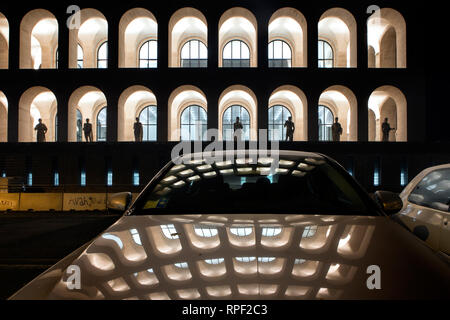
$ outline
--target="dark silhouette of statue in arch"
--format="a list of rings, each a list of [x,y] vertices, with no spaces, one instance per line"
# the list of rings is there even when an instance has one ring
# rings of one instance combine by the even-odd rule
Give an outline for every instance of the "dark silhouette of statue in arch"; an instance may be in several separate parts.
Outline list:
[[[84,124],[83,129],[85,137],[85,141],[88,142],[93,142],[93,136],[92,125],[89,121],[89,119],[86,119],[86,123]]]
[[[284,125],[284,126],[286,129],[286,141],[293,141],[293,137],[295,130],[295,125],[293,121],[292,120],[292,116],[290,116],[286,121]]]
[[[38,122],[39,123],[35,126],[34,130],[37,131],[37,142],[44,142],[46,141],[46,137],[45,136],[48,130],[45,124],[42,123],[42,119],[39,119]]]
[[[137,142],[142,142],[143,140],[143,126],[138,117],[137,117],[133,127],[135,140]]]
[[[236,141],[240,141],[242,140],[242,136],[243,126],[241,122],[239,117],[236,117],[236,121],[233,125],[234,133],[234,140]]]
[[[382,125],[382,140],[383,142],[387,142],[389,141],[389,137],[390,131],[396,130],[394,129],[396,128],[391,128],[389,122],[388,123],[388,118],[385,118],[385,120]]]
[[[334,122],[331,128],[332,132],[332,140],[336,142],[339,142],[340,140],[341,134],[342,136],[343,130],[341,124],[339,123],[339,119],[340,118],[336,117]]]

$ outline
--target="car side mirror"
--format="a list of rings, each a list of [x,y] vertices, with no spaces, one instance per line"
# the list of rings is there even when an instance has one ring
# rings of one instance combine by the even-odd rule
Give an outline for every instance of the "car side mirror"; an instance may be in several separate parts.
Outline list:
[[[123,211],[127,210],[131,203],[132,199],[132,194],[129,192],[121,192],[123,193],[119,193],[115,194],[108,198],[107,205],[108,210],[119,211]]]
[[[377,191],[373,196],[374,199],[380,206],[387,215],[393,215],[399,212],[403,207],[403,203],[401,199],[398,194],[392,192],[384,191]]]

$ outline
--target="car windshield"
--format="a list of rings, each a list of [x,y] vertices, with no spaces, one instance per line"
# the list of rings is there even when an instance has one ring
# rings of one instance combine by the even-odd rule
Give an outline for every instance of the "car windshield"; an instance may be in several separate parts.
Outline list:
[[[147,187],[132,209],[132,215],[160,214],[243,213],[315,214],[338,215],[374,215],[376,211],[364,197],[363,193],[349,175],[333,166],[324,158],[281,157],[277,159],[268,158],[220,160],[212,162],[201,158],[169,167],[164,175]],[[275,167],[273,161],[277,162]]]

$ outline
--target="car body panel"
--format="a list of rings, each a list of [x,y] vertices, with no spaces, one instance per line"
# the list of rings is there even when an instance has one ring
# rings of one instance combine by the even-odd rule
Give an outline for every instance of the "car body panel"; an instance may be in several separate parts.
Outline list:
[[[445,212],[445,211],[416,204],[409,201],[409,197],[418,184],[427,176],[431,173],[438,170],[450,168],[450,164],[446,164],[425,169],[414,178],[404,189],[401,193],[400,196],[403,202],[403,208],[397,215],[404,224],[415,234],[434,250],[439,251],[449,256],[450,252],[450,228],[448,224],[450,217],[450,212]]]
[[[180,299],[383,299],[450,298],[450,270],[448,265],[400,225],[385,217],[285,215],[250,214],[246,215],[215,215],[124,216],[95,240],[79,254],[70,256],[17,292],[11,299]],[[68,285],[71,272],[66,272],[71,264],[80,267],[81,289],[69,290]],[[379,266],[381,290],[368,288],[370,266]]]

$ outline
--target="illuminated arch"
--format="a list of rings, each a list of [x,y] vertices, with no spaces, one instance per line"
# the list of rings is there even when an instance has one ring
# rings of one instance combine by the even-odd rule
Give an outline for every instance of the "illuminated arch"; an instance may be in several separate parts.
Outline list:
[[[199,40],[207,46],[208,46],[208,25],[205,16],[197,9],[190,7],[178,9],[172,16],[169,21],[169,67],[181,67],[181,49],[186,42],[190,40]]]
[[[252,90],[245,86],[241,85],[234,85],[229,87],[223,91],[219,98],[219,108],[218,112],[219,116],[219,140],[223,139],[222,135],[223,127],[223,116],[228,107],[235,105],[239,105],[245,108],[249,112],[250,118],[250,140],[257,140],[257,130],[258,126],[257,119],[257,111],[258,105],[256,96]]]
[[[57,67],[56,54],[58,46],[58,23],[54,15],[49,11],[42,9],[35,9],[26,14],[22,20],[20,26],[20,69],[53,69]]]
[[[369,99],[369,141],[381,141],[382,134],[381,129],[381,125],[385,118],[388,118],[391,128],[395,128],[397,130],[390,133],[389,141],[406,142],[407,140],[407,99],[400,89],[393,86],[382,86],[373,91]]]
[[[151,90],[143,86],[138,85],[127,88],[119,97],[118,108],[118,141],[134,141],[134,136],[133,127],[136,117],[139,117],[141,111],[146,107],[150,105],[157,106],[157,101],[156,97]]]
[[[219,67],[223,67],[223,51],[226,44],[232,40],[240,40],[246,43],[250,50],[250,67],[257,67],[257,21],[252,12],[247,9],[240,7],[236,7],[228,10],[222,15],[219,21]]]
[[[269,43],[275,40],[283,40],[288,44],[292,51],[292,67],[307,67],[307,21],[301,12],[293,8],[281,8],[274,13],[270,19],[268,28],[269,34]]]
[[[323,40],[329,43],[333,49],[334,55],[334,66],[338,68],[357,68],[357,26],[355,18],[348,10],[341,8],[332,8],[323,13],[319,21],[318,29],[319,33],[319,40]]]
[[[126,12],[122,17],[119,24],[119,68],[139,68],[139,52],[141,47],[146,41],[153,40],[157,40],[158,25],[155,16],[149,10],[142,8],[135,8]]]
[[[106,97],[102,91],[95,87],[89,86],[82,86],[73,92],[69,99],[68,108],[68,142],[77,142],[77,109],[82,113],[82,123],[85,123],[86,119],[90,119],[93,129],[93,141],[97,141],[96,132],[97,124],[96,122],[97,116],[100,110],[107,106],[107,102]],[[84,135],[83,140],[84,142]]]
[[[325,106],[331,110],[334,116],[339,118],[339,122],[343,128],[343,132],[341,136],[341,141],[358,141],[357,124],[358,126],[357,117],[357,112],[358,108],[356,96],[354,94],[349,88],[339,85],[328,87],[321,95],[319,101],[319,105]]]
[[[0,69],[8,69],[9,63],[9,24],[7,19],[0,11]]]
[[[77,47],[79,44],[83,51],[83,68],[97,68],[97,56],[99,47],[106,41],[108,40],[108,24],[106,18],[100,11],[90,8],[80,10],[80,25],[79,29],[71,29],[69,32],[69,68],[76,69],[77,65],[78,50]]]
[[[383,8],[374,13],[367,21],[369,65],[368,66],[372,68],[406,68],[407,62],[406,33],[406,23],[404,17],[396,10],[389,8]]]
[[[302,90],[297,87],[289,85],[285,85],[278,88],[271,94],[269,101],[269,108],[275,105],[281,105],[287,108],[290,112],[292,116],[296,129],[294,133],[294,141],[308,141],[308,108],[307,99],[305,95]]]
[[[181,133],[180,131],[181,125],[180,121],[183,110],[192,105],[196,105],[202,107],[206,111],[208,110],[207,101],[206,97],[202,90],[197,87],[189,85],[184,85],[174,90],[171,94],[169,98],[168,105],[168,141],[179,141]]]
[[[18,142],[36,142],[36,132],[34,128],[37,124],[40,117],[45,125],[48,129],[46,136],[46,141],[51,142],[55,141],[55,124],[54,120],[57,113],[57,100],[53,92],[44,87],[37,86],[29,89],[23,93],[19,101],[19,123]]]

